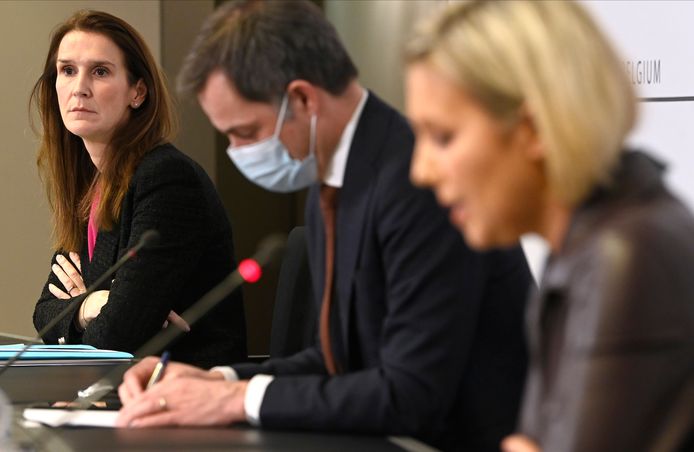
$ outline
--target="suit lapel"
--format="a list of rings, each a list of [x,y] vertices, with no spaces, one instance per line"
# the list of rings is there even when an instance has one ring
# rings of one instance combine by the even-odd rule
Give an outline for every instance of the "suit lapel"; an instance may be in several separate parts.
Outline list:
[[[353,282],[359,259],[367,216],[377,175],[375,162],[385,139],[387,128],[387,119],[380,101],[370,92],[369,97],[359,120],[350,149],[342,188],[339,194],[337,214],[337,249],[335,266],[337,278],[336,285],[341,322],[342,342],[344,346],[345,357],[349,355],[349,342],[350,313],[352,301]],[[343,361],[343,366],[350,364]]]

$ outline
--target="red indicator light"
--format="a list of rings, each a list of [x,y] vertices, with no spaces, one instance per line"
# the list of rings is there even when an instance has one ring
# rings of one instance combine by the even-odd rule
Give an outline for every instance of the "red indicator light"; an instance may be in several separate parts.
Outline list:
[[[262,275],[262,270],[259,264],[255,260],[251,259],[245,259],[239,263],[238,268],[239,273],[244,280],[249,283],[254,283],[259,280]]]

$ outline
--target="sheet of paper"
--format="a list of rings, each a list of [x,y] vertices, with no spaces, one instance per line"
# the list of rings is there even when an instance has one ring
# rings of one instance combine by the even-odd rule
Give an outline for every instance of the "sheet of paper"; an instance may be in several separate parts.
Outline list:
[[[96,409],[88,410],[72,410],[52,408],[26,408],[23,412],[23,417],[27,420],[55,427],[67,425],[74,426],[103,427],[113,428],[118,414],[117,410]]]

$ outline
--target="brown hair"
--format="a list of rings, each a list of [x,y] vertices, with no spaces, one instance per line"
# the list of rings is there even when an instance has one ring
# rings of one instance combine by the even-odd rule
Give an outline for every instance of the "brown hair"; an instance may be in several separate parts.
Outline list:
[[[302,79],[318,86],[335,95],[340,94],[357,75],[357,70],[332,25],[327,21],[319,7],[309,1],[263,1],[243,0],[223,4],[205,21],[186,58],[178,78],[178,91],[187,94],[197,94],[203,89],[210,74],[220,68],[243,97],[249,100],[261,102],[279,101],[291,80]]]
[[[76,12],[53,31],[43,72],[33,88],[30,99],[30,112],[35,107],[42,122],[41,141],[37,159],[39,174],[45,186],[50,206],[53,212],[54,245],[57,250],[80,250],[84,239],[84,226],[88,220],[91,201],[98,182],[101,194],[97,223],[101,229],[110,229],[119,218],[121,206],[136,167],[144,155],[158,145],[170,140],[178,127],[171,98],[166,85],[165,78],[140,34],[122,19],[104,12],[83,10]],[[72,30],[99,34],[108,38],[122,51],[131,86],[142,80],[147,89],[146,97],[140,107],[131,111],[128,119],[114,131],[112,140],[104,157],[101,174],[93,165],[81,138],[68,131],[62,120],[55,86],[57,74],[56,59],[61,40]]]

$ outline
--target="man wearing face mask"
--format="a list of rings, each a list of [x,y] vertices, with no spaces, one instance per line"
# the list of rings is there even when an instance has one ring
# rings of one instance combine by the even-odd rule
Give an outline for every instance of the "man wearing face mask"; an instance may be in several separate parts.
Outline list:
[[[446,450],[497,450],[500,439],[514,428],[526,363],[522,326],[524,302],[531,278],[521,249],[482,254],[472,253],[449,223],[430,193],[412,188],[407,177],[414,137],[404,118],[357,82],[357,72],[333,28],[310,2],[239,2],[224,5],[208,19],[190,52],[179,80],[182,90],[194,93],[213,125],[230,139],[229,155],[244,176],[268,190],[286,192],[311,186],[306,207],[308,254],[320,318],[317,344],[289,358],[206,371],[175,363],[169,365],[162,381],[148,390],[143,389],[157,360],[149,357],[128,372],[119,390],[124,407],[119,416],[119,425],[223,425],[246,421],[261,427],[354,432],[412,436]]]
[[[227,150],[227,154],[244,176],[258,185],[268,190],[281,193],[296,191],[309,186],[318,180],[318,167],[315,153],[317,114],[311,114],[308,153],[303,159],[294,159],[279,137],[287,115],[288,95],[285,94],[282,99],[275,128],[271,137],[251,144],[234,146],[235,138],[234,133],[228,131],[230,145]],[[208,105],[207,109],[214,108],[213,104],[224,103],[225,99],[216,97],[218,87],[223,91],[228,83],[224,74],[219,72],[211,76],[211,89],[205,90],[207,94],[204,101],[201,97],[201,105]]]

